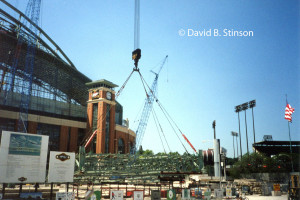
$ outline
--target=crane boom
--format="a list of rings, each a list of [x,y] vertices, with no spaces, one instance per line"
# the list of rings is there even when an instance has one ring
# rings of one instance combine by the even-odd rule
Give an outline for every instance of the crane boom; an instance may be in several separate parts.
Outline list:
[[[151,87],[151,91],[149,93],[148,97],[146,97],[144,106],[139,124],[138,123],[138,127],[136,131],[136,143],[135,147],[136,149],[134,151],[140,147],[138,146],[140,146],[146,129],[148,120],[150,115],[151,109],[152,111],[153,103],[154,99],[156,99],[157,85],[159,74],[163,67],[168,57],[167,55],[163,61],[163,62],[158,71],[158,73],[155,73],[155,78],[153,82]]]

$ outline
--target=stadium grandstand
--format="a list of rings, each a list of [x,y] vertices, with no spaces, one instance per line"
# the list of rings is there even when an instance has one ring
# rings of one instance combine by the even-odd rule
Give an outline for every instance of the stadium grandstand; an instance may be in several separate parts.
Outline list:
[[[89,93],[87,83],[93,81],[77,70],[75,66],[58,45],[39,27],[28,18],[20,11],[5,1],[1,0],[0,15],[0,133],[3,131],[18,131],[18,125],[20,121],[22,97],[22,93],[25,87],[30,90],[29,101],[27,108],[26,122],[25,132],[29,133],[47,135],[49,136],[49,150],[60,151],[78,151],[78,147],[87,133],[87,101],[89,97]],[[34,65],[32,73],[32,79],[28,79],[29,74],[26,71],[26,56],[28,56],[27,48],[30,42],[34,42],[35,46]],[[122,116],[123,107],[116,101],[116,110],[119,114],[115,116]],[[118,119],[114,122],[122,126],[123,120]],[[37,33],[34,33],[30,28],[30,26],[36,27]]]

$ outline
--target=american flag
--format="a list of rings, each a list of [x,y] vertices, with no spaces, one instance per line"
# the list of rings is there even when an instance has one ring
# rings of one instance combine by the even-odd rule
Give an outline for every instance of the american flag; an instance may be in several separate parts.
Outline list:
[[[292,120],[292,113],[294,112],[294,108],[292,108],[290,104],[287,104],[285,110],[285,119],[286,119],[291,122]]]

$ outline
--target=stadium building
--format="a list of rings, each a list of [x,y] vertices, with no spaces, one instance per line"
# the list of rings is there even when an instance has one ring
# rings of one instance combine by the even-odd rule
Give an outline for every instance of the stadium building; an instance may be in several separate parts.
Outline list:
[[[95,133],[92,141],[86,148],[97,153],[129,153],[135,141],[135,133],[128,126],[128,122],[124,123],[123,118],[123,106],[116,101],[114,88],[118,86],[104,79],[99,81],[92,82],[92,80],[77,70],[70,60],[60,48],[43,30],[38,27],[22,13],[9,4],[3,1],[0,10],[0,133],[3,131],[18,131],[49,136],[49,150],[54,151],[62,151],[77,152],[80,145],[85,144],[88,139]],[[28,67],[26,61],[29,55],[28,50],[29,45],[33,41],[35,42],[33,72],[28,73]],[[38,33],[32,32],[29,26],[33,26],[37,28]]]

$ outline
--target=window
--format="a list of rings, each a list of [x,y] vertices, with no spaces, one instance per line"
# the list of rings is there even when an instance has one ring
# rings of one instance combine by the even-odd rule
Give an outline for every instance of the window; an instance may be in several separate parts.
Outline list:
[[[118,143],[118,153],[121,154],[125,154],[125,149],[124,140],[121,138],[119,138]]]
[[[49,137],[49,150],[52,151],[57,151],[59,150],[60,132],[60,126],[47,124],[41,123],[39,123],[37,127],[37,134],[42,135],[48,135]]]
[[[110,137],[109,139],[110,133],[110,105],[108,104],[106,104],[106,119],[105,134],[105,153],[109,153],[109,143]]]
[[[12,119],[10,119],[0,118],[0,142],[1,140],[2,131],[14,131],[15,125],[16,120]]]

